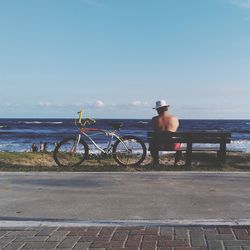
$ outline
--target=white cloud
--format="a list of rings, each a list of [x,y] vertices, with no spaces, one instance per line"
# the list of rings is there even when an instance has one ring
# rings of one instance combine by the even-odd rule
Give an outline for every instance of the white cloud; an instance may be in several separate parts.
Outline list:
[[[104,102],[100,100],[96,100],[96,101],[88,103],[89,104],[83,105],[86,106],[89,108],[101,108],[105,106]]]
[[[121,103],[115,104],[115,103],[108,105],[108,107],[114,109],[112,110],[117,109],[135,109],[135,108],[137,109],[146,108],[150,107],[149,103],[145,101],[142,101],[136,100],[134,101],[133,101],[129,103]]]
[[[147,101],[143,101],[137,100],[127,103],[120,103],[106,104],[101,100],[96,100],[91,102],[85,103],[73,103],[71,104],[67,103],[63,104],[59,103],[54,103],[47,101],[41,101],[36,105],[42,108],[56,108],[75,109],[83,108],[84,109],[101,109],[103,108],[115,110],[116,109],[132,109],[130,110],[137,109],[150,108],[151,106]]]
[[[85,116],[100,118],[149,118],[154,115],[154,111],[152,109],[152,103],[144,101],[137,100],[125,103],[105,103],[100,100],[93,101],[89,103],[59,103],[47,101],[43,101],[34,104],[30,103],[19,105],[16,103],[1,103],[0,115],[3,117],[55,117],[66,117],[75,118],[77,115],[77,111],[83,109]],[[232,99],[223,98],[218,102],[203,102],[198,105],[191,103],[183,105],[183,103],[173,103],[172,108],[170,112],[182,118],[244,118],[249,117],[249,111],[246,107],[246,98],[241,102],[233,102]]]
[[[75,103],[71,106],[79,107],[83,107],[84,105],[81,103]]]
[[[41,101],[43,102],[39,102],[37,105],[40,107],[47,108],[60,108],[72,106],[75,106],[71,104],[70,105],[59,103],[54,103],[47,101]]]
[[[244,9],[250,9],[250,0],[232,0],[232,3],[237,6]]]
[[[129,105],[137,107],[148,107],[149,106],[148,102],[145,102],[136,100],[136,101],[131,102]]]
[[[45,108],[85,108],[83,107],[92,108],[101,108],[105,106],[104,102],[100,100],[97,100],[92,102],[86,103],[67,103],[64,104],[60,103],[52,103],[48,101],[42,101],[37,104],[37,106]]]
[[[103,101],[99,100],[95,101],[94,105],[97,107],[104,107],[105,105]]]
[[[43,107],[50,107],[53,105],[49,102],[40,102],[39,101],[38,106]]]

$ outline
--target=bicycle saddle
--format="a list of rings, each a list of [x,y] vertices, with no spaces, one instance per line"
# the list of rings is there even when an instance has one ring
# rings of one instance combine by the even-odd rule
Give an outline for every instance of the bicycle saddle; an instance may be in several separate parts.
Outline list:
[[[113,122],[115,123],[109,123],[109,125],[110,125],[114,128],[112,129],[118,130],[124,125],[121,123],[117,123]]]

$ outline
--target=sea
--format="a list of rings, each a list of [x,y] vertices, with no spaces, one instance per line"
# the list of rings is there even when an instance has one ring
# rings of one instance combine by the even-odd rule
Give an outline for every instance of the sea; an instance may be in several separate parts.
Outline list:
[[[79,130],[75,125],[74,120],[70,119],[0,119],[0,151],[17,152],[26,152],[31,151],[31,146],[34,142],[39,147],[40,144],[46,142],[48,146],[48,151],[53,151],[56,144],[64,138],[76,135]],[[180,120],[180,124],[179,131],[190,131],[221,130],[229,130],[232,134],[232,142],[228,144],[227,149],[234,151],[250,152],[250,120],[199,120]],[[119,132],[120,135],[134,135],[139,137],[146,142],[147,140],[147,132],[151,130],[151,121],[146,119],[97,119],[95,124],[91,127],[100,128],[106,130],[112,130],[110,123],[115,122],[124,124]],[[107,146],[105,135],[97,133],[93,135],[94,140],[103,147]]]

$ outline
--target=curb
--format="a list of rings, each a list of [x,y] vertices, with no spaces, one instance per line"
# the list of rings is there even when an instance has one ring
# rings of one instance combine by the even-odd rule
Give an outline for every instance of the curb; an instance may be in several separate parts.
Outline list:
[[[74,220],[63,220],[49,219],[45,220],[27,219],[22,219],[18,220],[0,220],[0,228],[9,227],[115,227],[120,226],[118,227],[137,226],[250,226],[250,219],[210,219],[204,220],[206,219],[196,220],[177,220],[173,219],[165,220],[99,220],[80,221]]]

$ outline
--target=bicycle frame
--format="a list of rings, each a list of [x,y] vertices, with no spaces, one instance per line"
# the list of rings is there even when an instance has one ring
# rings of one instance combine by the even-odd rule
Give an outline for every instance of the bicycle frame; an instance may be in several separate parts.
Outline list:
[[[82,123],[83,110],[82,110],[78,112],[79,115],[78,122],[82,127],[80,128],[80,132],[78,135],[77,140],[73,147],[77,147],[80,141],[82,135],[88,138],[96,148],[100,151],[105,154],[108,154],[110,150],[112,147],[112,142],[115,137],[117,139],[125,146],[126,150],[129,150],[126,144],[125,144],[120,136],[116,134],[116,129],[112,131],[108,130],[105,130],[97,128],[86,128],[85,125],[88,124],[95,123],[95,121],[94,119],[86,118],[83,124]],[[98,145],[92,138],[90,138],[92,137],[85,132],[92,132],[95,131],[100,132],[93,135],[92,136],[93,136],[100,133],[104,134],[107,136],[109,136],[108,146],[107,146],[106,150],[105,150]],[[76,121],[75,124],[77,124]]]
[[[116,134],[116,130],[112,131],[95,128],[82,128],[81,127],[80,132],[78,135],[77,142],[76,146],[77,146],[80,140],[82,135],[88,138],[96,148],[100,151],[105,154],[108,154],[110,150],[112,147],[112,142],[114,138],[115,138],[122,142],[123,144],[126,148],[128,150],[127,146],[123,141],[120,136]],[[107,148],[103,149],[91,138],[92,137],[85,132],[91,132],[95,131],[99,132],[92,135],[93,136],[97,135],[98,134],[104,134],[109,137],[108,144]]]

